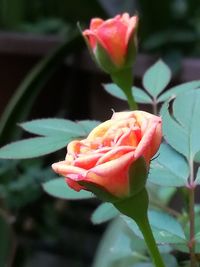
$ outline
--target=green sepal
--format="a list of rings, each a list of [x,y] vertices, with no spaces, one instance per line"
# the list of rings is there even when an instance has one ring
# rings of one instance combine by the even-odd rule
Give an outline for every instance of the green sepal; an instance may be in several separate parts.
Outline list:
[[[149,201],[147,192],[145,188],[144,187],[141,191],[136,194],[131,196],[131,197],[123,199],[112,204],[123,214],[133,219],[138,223],[146,216],[148,208],[148,205]]]
[[[116,72],[111,73],[111,77],[114,83],[120,87],[125,93],[126,95],[129,90],[131,94],[132,82],[133,84],[133,78],[132,69],[130,68],[127,68],[119,70]]]
[[[79,23],[77,25],[80,32],[83,37],[88,49],[91,56],[91,57],[98,67],[104,71],[105,72],[109,74],[113,72],[118,71],[119,69],[113,61],[106,50],[97,42],[96,50],[94,52],[91,46],[87,37],[83,35],[83,31]]]
[[[132,33],[132,35],[129,40],[127,52],[126,59],[124,66],[125,67],[129,67],[127,68],[131,67],[131,69],[136,59],[137,53],[137,29],[135,29]]]
[[[103,187],[94,183],[86,181],[81,181],[77,182],[82,186],[83,186],[87,189],[86,190],[90,191],[96,195],[100,200],[107,202],[109,202],[113,203],[119,201],[119,197],[115,196],[110,193]]]
[[[124,63],[120,65],[117,65],[112,59],[107,50],[105,50],[103,46],[97,42],[96,50],[93,53],[95,60],[98,64],[100,68],[101,68],[106,72],[112,75],[112,74],[120,72],[124,70],[127,71],[127,69],[130,69],[132,73],[132,67],[136,58],[137,50],[135,43],[135,41],[131,41],[133,42],[129,42],[128,46],[127,53],[124,57]],[[87,40],[88,46],[90,45]],[[90,48],[89,50],[91,51],[92,49]]]
[[[94,55],[97,62],[100,67],[101,68],[106,72],[112,75],[115,73],[119,73],[119,72],[124,70],[127,71],[127,69],[131,69],[131,73],[132,71],[132,67],[135,61],[137,53],[137,46],[136,33],[135,30],[132,34],[132,36],[130,37],[127,49],[127,52],[125,56],[124,54],[124,60],[123,64],[119,65],[119,66],[114,62],[109,54],[109,52],[105,50],[103,46],[99,43],[97,41],[96,51],[95,49]]]
[[[145,186],[148,175],[148,171],[147,168],[146,163],[143,157],[140,157],[130,166],[129,171],[129,195],[132,196],[138,194]]]
[[[117,72],[121,69],[125,67],[123,66],[117,66],[113,61],[109,54],[104,48],[105,47],[101,46],[97,41],[97,45],[94,54],[94,56],[98,64],[101,69],[109,74],[116,72]]]

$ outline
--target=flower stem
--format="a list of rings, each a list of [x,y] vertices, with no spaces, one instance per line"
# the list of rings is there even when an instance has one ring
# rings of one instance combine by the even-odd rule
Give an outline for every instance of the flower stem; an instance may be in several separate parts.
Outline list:
[[[195,234],[195,229],[194,231],[195,226],[194,219],[195,219],[194,206],[194,189],[189,189],[189,209],[190,227],[190,239],[189,243],[190,259],[190,266],[192,267],[196,267],[195,249],[195,242],[194,238]]]
[[[136,103],[133,95],[132,92],[133,76],[131,67],[130,69],[128,68],[129,69],[124,69],[118,72],[112,74],[111,77],[113,81],[116,85],[120,87],[126,96],[129,106],[131,110],[136,110],[137,108],[137,103]]]
[[[156,267],[165,267],[159,251],[156,244],[148,219],[147,213],[148,207],[148,195],[146,189],[144,188],[143,190],[129,198],[123,200],[115,203],[113,203],[118,210],[122,213],[128,216],[134,220],[137,224],[141,231],[143,235],[153,261]]]
[[[130,89],[125,91],[124,89],[124,92],[126,95],[128,102],[128,104],[131,110],[136,110],[137,108],[137,104],[134,99],[133,97],[131,87]]]
[[[194,170],[193,161],[192,158],[189,162],[190,170],[189,189],[189,209],[190,227],[190,238],[189,242],[190,260],[190,267],[196,267],[195,247],[195,213],[194,209],[195,205],[195,194],[194,175]]]
[[[157,246],[153,235],[152,232],[147,215],[145,219],[145,217],[137,223],[143,235],[145,241],[149,250],[151,257],[156,267],[165,267],[161,256]]]
[[[156,99],[153,99],[153,104],[152,105],[153,109],[153,113],[154,115],[158,115],[158,112],[157,103]]]

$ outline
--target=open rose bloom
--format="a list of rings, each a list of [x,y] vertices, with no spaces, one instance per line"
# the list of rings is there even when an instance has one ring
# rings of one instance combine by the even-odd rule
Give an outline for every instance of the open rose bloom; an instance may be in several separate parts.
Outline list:
[[[114,113],[112,118],[93,129],[87,138],[83,140],[72,141],[68,146],[65,160],[54,164],[52,166],[55,172],[65,177],[68,185],[72,188],[77,191],[84,189],[88,190],[87,183],[98,186],[114,196],[119,197],[127,197],[130,193],[129,170],[140,157],[143,157],[145,161],[147,169],[148,170],[151,158],[154,156],[158,149],[161,141],[161,118],[143,111],[132,111],[130,112],[124,112]],[[83,181],[86,186],[81,185]],[[132,183],[134,187],[134,179]]]
[[[92,19],[90,24],[90,28],[82,32],[85,38],[91,51],[99,65],[106,71],[110,73],[110,72],[115,71],[121,68],[127,67],[131,67],[136,54],[137,45],[136,36],[138,21],[138,17],[136,16],[130,17],[128,13],[123,13],[125,14],[115,16],[114,18],[106,20],[105,21],[99,18]]]

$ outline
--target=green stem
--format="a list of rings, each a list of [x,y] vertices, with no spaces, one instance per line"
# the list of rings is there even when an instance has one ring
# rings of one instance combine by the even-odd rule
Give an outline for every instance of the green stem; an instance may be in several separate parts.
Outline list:
[[[137,223],[143,235],[145,241],[150,253],[152,259],[156,267],[165,267],[161,256],[157,246],[149,223],[148,217],[146,214],[146,216],[140,219]]]
[[[132,93],[132,89],[133,79],[132,69],[131,68],[129,69],[125,69],[118,72],[111,74],[111,77],[114,83],[122,89],[127,98],[128,103],[131,110],[135,110],[138,108],[133,95]]]
[[[153,109],[153,113],[154,115],[158,115],[157,103],[156,99],[153,99],[153,105],[152,103]]]
[[[191,158],[189,162],[190,169],[189,186],[189,209],[190,227],[190,238],[189,242],[190,260],[190,265],[191,267],[195,267],[197,266],[195,254],[195,213],[194,209],[195,205],[195,195],[194,176],[194,172],[193,159]]]
[[[126,95],[128,102],[128,104],[131,110],[137,110],[137,104],[134,99],[131,91],[132,90],[130,87],[130,89],[126,91],[124,89],[124,92]]]
[[[190,266],[192,267],[196,267],[195,247],[195,220],[194,203],[195,203],[194,198],[194,189],[192,188],[190,189],[189,190],[189,209],[190,227],[190,239],[189,243],[190,259]]]
[[[139,194],[134,195],[131,197],[115,203],[113,203],[118,210],[122,213],[128,216],[134,220],[137,224],[141,231],[144,237],[144,239],[146,243],[153,261],[156,267],[165,267],[159,251],[156,244],[148,219],[147,213],[148,207],[148,195],[146,190],[145,188],[138,193]]]

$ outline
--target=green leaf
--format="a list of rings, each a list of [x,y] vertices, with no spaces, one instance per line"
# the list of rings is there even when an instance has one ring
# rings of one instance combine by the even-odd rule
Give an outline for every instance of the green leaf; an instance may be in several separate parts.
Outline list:
[[[173,255],[167,254],[162,254],[162,257],[166,267],[178,267],[178,265],[176,259]],[[154,267],[154,265],[150,263],[139,263],[135,265],[133,266],[135,267]]]
[[[200,90],[194,90],[196,91],[191,91],[187,93],[181,94],[177,96],[173,103],[173,118],[170,114],[165,104],[162,110],[163,118],[163,129],[164,135],[169,144],[189,159],[194,159],[196,154],[200,151],[200,119],[199,121],[200,115]]]
[[[199,253],[200,249],[200,234],[199,230],[200,230],[198,226],[196,230],[197,234],[195,236],[196,245],[195,248],[195,252],[198,253]],[[199,217],[199,214],[198,215]]]
[[[63,199],[72,200],[76,200],[92,198],[95,196],[90,192],[83,190],[79,191],[81,192],[77,192],[69,187],[66,183],[64,178],[56,178],[58,179],[54,179],[47,182],[42,185],[45,192],[51,195],[51,196]]]
[[[195,252],[198,254],[200,250],[199,234],[200,232],[200,225],[199,214],[200,216],[198,209],[197,210],[195,206],[195,223],[194,221],[195,229],[195,238],[196,242],[195,247]],[[190,237],[190,223],[188,219],[186,224],[185,222],[184,224],[184,228],[185,236],[186,234],[188,241]],[[189,253],[189,248],[186,243],[186,245],[185,246],[181,245],[177,245],[176,244],[175,249],[186,253]]]
[[[171,72],[168,66],[161,60],[159,60],[152,66],[148,69],[144,75],[143,80],[143,85],[147,92],[155,98],[164,90],[170,81],[171,77]]]
[[[169,204],[169,203],[174,195],[175,195],[177,191],[175,187],[170,187],[158,186],[160,187],[156,189],[156,193],[158,200],[159,202],[159,200],[163,202],[162,203],[166,205]]]
[[[96,209],[92,215],[91,219],[94,224],[98,224],[106,222],[109,220],[113,219],[115,217],[119,214],[118,210],[110,203],[103,203]]]
[[[153,234],[155,239],[158,244],[184,244],[188,241],[185,240],[185,236],[181,226],[178,221],[174,218],[165,213],[156,211],[149,211],[148,215],[149,217],[150,224],[152,228]],[[122,215],[123,220],[127,223],[128,226],[138,237],[143,238],[142,234],[139,229],[137,225],[133,220],[126,216]]]
[[[198,152],[197,152],[195,156],[194,161],[199,163],[200,161],[200,151]]]
[[[0,237],[1,235],[0,242],[0,266],[2,266],[3,267],[8,265],[9,257],[12,254],[10,253],[11,247],[11,231],[10,226],[3,217],[0,216]]]
[[[52,118],[54,119],[40,119],[34,120],[19,124],[23,129],[31,133],[47,136],[61,136],[65,137],[72,136],[72,137],[83,136],[85,135],[85,131],[84,131],[82,126],[77,123],[73,122],[69,120],[61,119],[56,119]]]
[[[188,148],[189,148],[188,144],[188,140],[187,135],[185,131],[181,126],[170,114],[168,108],[168,104],[169,103],[165,102],[162,107],[161,111],[162,119],[162,125],[163,133],[164,137],[171,146],[180,153],[188,158],[189,152]]]
[[[189,253],[189,249],[187,244],[173,244],[174,251],[175,250],[177,250],[185,253]]]
[[[132,89],[132,93],[137,103],[146,104],[151,104],[153,100],[152,99],[145,91],[137,87],[133,86]]]
[[[111,223],[108,227],[102,238],[95,258],[92,267],[116,267],[121,266],[126,267],[133,266],[133,264],[142,260],[148,259],[143,253],[146,249],[144,242],[142,240],[138,240],[135,236],[131,235],[127,227],[119,217]],[[131,263],[127,264],[128,257],[131,259]],[[120,260],[120,264],[118,264]],[[131,247],[130,245],[131,242]]]
[[[197,208],[195,204],[195,214],[194,218],[195,232],[194,230],[195,234],[195,238],[196,242],[195,247],[195,252],[198,253],[200,252],[200,244],[199,240],[200,226],[200,222],[199,218],[200,214],[198,208],[198,206]],[[189,217],[186,223],[186,220],[184,224],[184,228],[185,236],[186,234],[188,241],[190,238],[190,222]],[[184,247],[185,246],[179,246],[177,249],[184,252],[189,253],[189,249],[188,246]]]
[[[24,120],[27,116],[38,94],[43,87],[52,75],[58,68],[62,63],[66,57],[66,55],[70,54],[75,51],[81,48],[82,44],[82,40],[81,36],[75,33],[70,36],[70,39],[67,40],[62,44],[52,53],[44,59],[39,62],[28,74],[17,89],[6,108],[0,119],[0,138],[2,143],[5,143],[12,138],[16,137],[17,130],[13,131],[13,126],[18,122]],[[19,136],[18,132],[17,136]]]
[[[132,93],[134,97],[136,102],[139,103],[144,103],[148,104],[152,103],[152,100],[148,94],[143,90],[137,87],[133,86],[132,89]],[[127,101],[126,95],[124,93],[116,84],[112,83],[108,84],[104,84],[104,88],[108,93],[117,98],[122,100]]]
[[[193,81],[181,84],[173,87],[169,89],[165,92],[161,94],[158,98],[157,102],[163,102],[171,98],[172,96],[173,98],[175,97],[181,93],[187,92],[191,90],[193,90],[200,87],[200,82],[198,79],[197,81]]]
[[[9,161],[5,159],[0,159],[0,176],[2,176],[8,172],[12,172],[10,171],[15,168],[17,164],[17,161]]]
[[[96,127],[101,123],[100,121],[92,120],[82,120],[77,122],[84,130],[86,134],[88,134]]]
[[[163,254],[162,257],[166,266],[167,267],[178,267],[178,264],[176,259],[173,255],[169,254]]]
[[[141,263],[138,263],[133,266],[135,267],[153,267],[155,266],[151,263],[145,262]]]
[[[200,186],[200,167],[199,167],[196,175],[195,184],[199,184]]]
[[[200,242],[200,232],[195,235],[195,239],[199,244]]]
[[[185,238],[186,238],[183,230],[181,225],[180,224],[177,219],[171,216],[166,213],[159,211],[152,210],[147,214],[149,215],[150,223],[152,226],[157,228],[158,229],[166,231],[184,240],[184,242],[186,241]]]
[[[184,157],[182,156],[167,144],[163,143],[160,148],[158,152],[158,156],[157,158],[152,160],[151,162],[148,180],[149,181],[156,184],[164,186],[184,186],[187,184],[187,180],[189,176],[189,167]]]
[[[200,119],[199,121],[200,115],[200,90],[196,90],[188,93],[182,94],[178,96],[174,102],[173,108],[175,117],[180,123],[184,128],[188,135],[189,147],[190,155],[193,159],[195,157],[196,153],[200,151]]]
[[[103,85],[105,90],[107,91],[105,92],[107,92],[113,96],[122,100],[126,100],[125,101],[127,100],[126,96],[122,90],[122,89],[119,88],[116,84],[112,83],[108,84],[105,84]]]
[[[73,138],[65,136],[67,137],[60,136],[62,137],[36,137],[14,142],[0,148],[0,158],[5,159],[21,159],[32,158],[42,156],[56,151],[66,146],[72,139]]]

